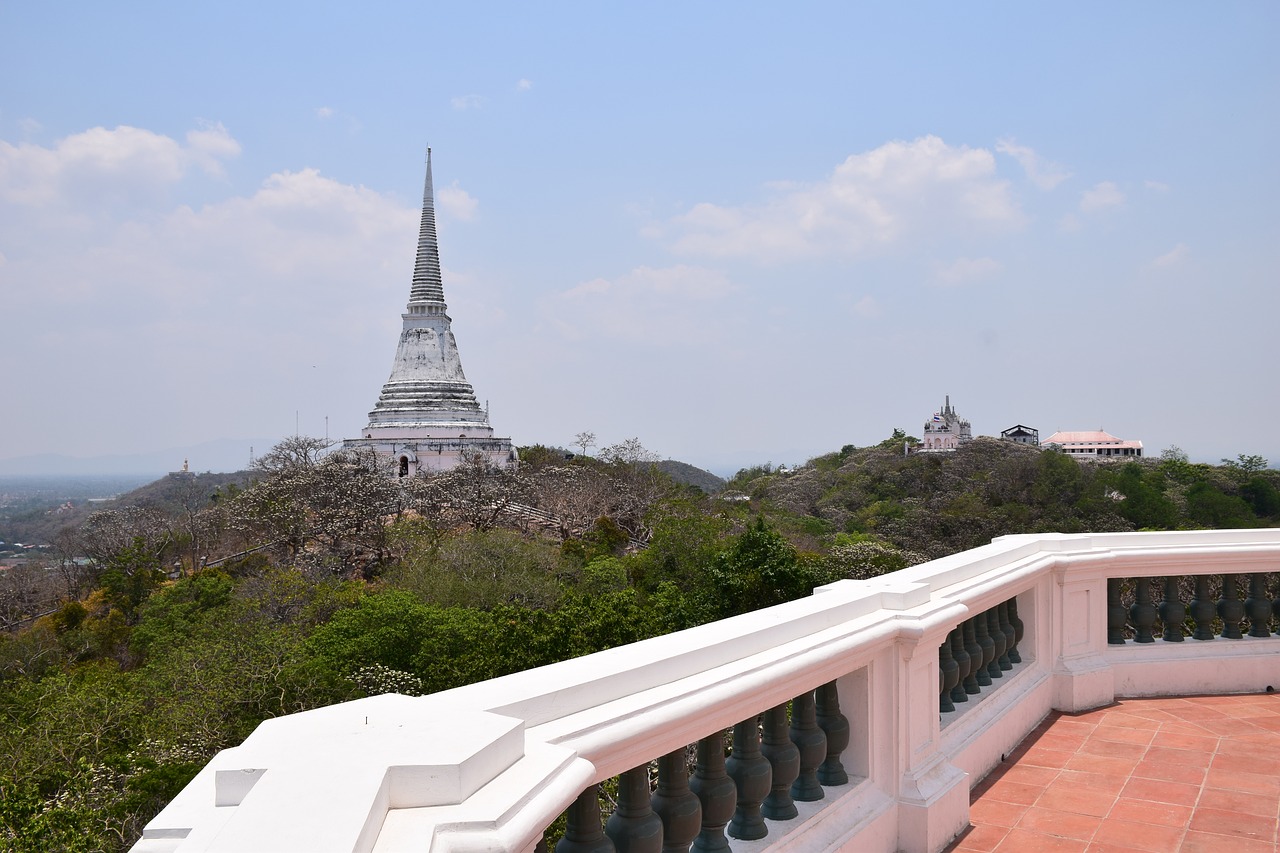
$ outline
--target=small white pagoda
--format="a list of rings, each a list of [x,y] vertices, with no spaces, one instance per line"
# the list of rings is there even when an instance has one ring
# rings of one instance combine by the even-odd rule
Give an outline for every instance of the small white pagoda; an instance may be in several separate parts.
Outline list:
[[[450,470],[467,458],[481,457],[497,467],[516,465],[518,456],[509,438],[494,437],[486,408],[481,408],[465,376],[444,298],[435,221],[430,148],[428,148],[423,207],[412,285],[393,366],[361,437],[344,441],[344,448],[370,448],[391,459],[398,476]]]

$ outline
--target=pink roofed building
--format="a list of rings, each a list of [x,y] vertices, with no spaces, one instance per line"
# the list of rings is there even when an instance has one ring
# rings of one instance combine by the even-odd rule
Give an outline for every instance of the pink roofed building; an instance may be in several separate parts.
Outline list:
[[[1100,429],[1095,431],[1058,431],[1040,443],[1041,447],[1058,446],[1066,453],[1076,458],[1091,459],[1118,457],[1143,457],[1143,444],[1139,440],[1123,440]]]

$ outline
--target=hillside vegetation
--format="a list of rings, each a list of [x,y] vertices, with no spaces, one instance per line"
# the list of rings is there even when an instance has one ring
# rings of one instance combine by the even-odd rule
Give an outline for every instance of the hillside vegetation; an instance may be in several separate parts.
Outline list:
[[[221,484],[199,500],[118,501],[59,534],[65,552],[42,571],[58,600],[33,601],[22,578],[11,573],[0,584],[0,610],[12,628],[0,638],[0,848],[18,851],[113,851],[128,848],[144,824],[219,749],[236,744],[266,718],[381,692],[428,693],[583,654],[807,595],[819,583],[869,577],[1020,532],[1275,525],[1280,522],[1280,474],[1252,456],[1219,466],[1193,465],[1178,453],[1122,464],[1083,465],[1061,454],[979,439],[955,453],[904,457],[895,438],[873,448],[846,447],[789,472],[762,465],[739,472],[720,499],[669,477],[636,440],[573,459],[548,448],[523,448],[520,471],[493,470],[478,461],[443,475],[400,481],[387,476],[375,456],[323,452],[323,442],[292,438],[262,458],[253,478]]]

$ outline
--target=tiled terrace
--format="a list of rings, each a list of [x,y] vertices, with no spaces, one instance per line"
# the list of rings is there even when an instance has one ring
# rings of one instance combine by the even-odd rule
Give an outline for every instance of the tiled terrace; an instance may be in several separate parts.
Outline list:
[[[947,850],[962,853],[1069,851],[1076,853],[1118,853],[1122,851],[1275,853],[1278,849],[1277,821],[1280,805],[1280,692],[1272,694],[1121,700],[1110,706],[1079,714],[1052,713],[1023,742],[1020,747],[971,791],[970,828]]]

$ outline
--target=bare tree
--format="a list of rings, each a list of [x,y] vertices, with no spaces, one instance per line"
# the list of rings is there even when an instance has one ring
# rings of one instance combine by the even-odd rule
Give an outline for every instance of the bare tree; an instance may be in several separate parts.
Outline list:
[[[318,465],[325,452],[331,445],[326,439],[307,436],[291,436],[282,440],[266,453],[254,460],[253,468],[271,474],[277,474],[312,468]]]
[[[590,431],[585,431],[577,434],[574,440],[574,446],[580,447],[582,455],[586,455],[588,448],[595,445],[596,441],[596,435]]]
[[[174,539],[169,520],[152,508],[131,506],[118,509],[101,510],[90,515],[86,521],[81,532],[85,553],[100,566],[106,565],[128,550],[138,548],[158,561]]]
[[[491,465],[484,454],[465,454],[461,464],[451,470],[417,478],[408,484],[408,501],[410,507],[439,526],[467,526],[476,530],[488,530],[498,525],[500,519],[509,513],[514,505],[529,503],[530,485],[528,476],[516,469]]]

